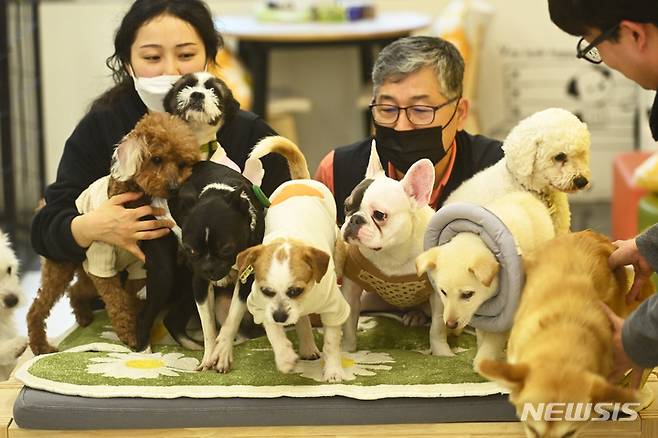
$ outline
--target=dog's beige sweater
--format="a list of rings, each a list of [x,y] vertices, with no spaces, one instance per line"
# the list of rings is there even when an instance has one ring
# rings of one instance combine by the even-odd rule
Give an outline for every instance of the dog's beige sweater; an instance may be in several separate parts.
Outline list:
[[[367,291],[375,292],[387,302],[392,305],[402,308],[409,308],[426,302],[434,291],[426,276],[419,277],[415,274],[395,276],[390,276],[383,273],[363,256],[356,246],[350,245],[348,250],[344,268],[344,275]]]
[[[146,271],[144,270],[143,263],[131,253],[124,249],[99,241],[94,241],[86,251],[86,258],[83,263],[84,270],[88,273],[103,278],[112,277],[125,270],[128,271],[128,279],[141,279],[146,278]],[[108,189],[109,175],[97,180],[81,193],[76,200],[76,206],[81,215],[97,209],[104,202],[108,199]]]

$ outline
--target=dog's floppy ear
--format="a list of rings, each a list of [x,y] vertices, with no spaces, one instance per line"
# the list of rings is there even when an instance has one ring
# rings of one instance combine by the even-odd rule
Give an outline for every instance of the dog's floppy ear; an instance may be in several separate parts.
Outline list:
[[[180,84],[182,83],[181,78],[175,83],[165,96],[163,102],[163,106],[165,111],[170,114],[177,114],[177,96],[180,89]]]
[[[217,78],[218,86],[224,106],[224,114],[223,114],[225,122],[232,119],[237,113],[240,107],[239,103],[234,97],[232,92],[226,83],[220,79]]]
[[[228,192],[224,192],[228,203],[232,205],[236,208],[241,212],[248,216],[250,211],[251,205],[247,194],[241,189],[236,188],[234,191]]]
[[[435,173],[433,163],[428,159],[421,159],[414,163],[409,169],[401,181],[402,186],[406,194],[411,198],[415,199],[417,207],[421,208],[428,205],[430,199],[434,184]]]
[[[504,386],[512,391],[519,391],[522,389],[529,372],[529,367],[525,364],[511,364],[507,362],[489,359],[484,359],[477,364],[476,371],[485,378],[495,381]]]
[[[236,258],[236,263],[238,271],[241,274],[244,270],[248,266],[253,264],[260,255],[265,245],[260,244],[260,245],[253,246],[246,249],[239,253]]]
[[[194,206],[198,199],[199,193],[193,183],[187,181],[181,186],[176,195],[169,200],[168,203],[172,216],[176,219],[181,226],[187,217],[190,211]]]
[[[611,384],[602,377],[589,372],[588,379],[590,382],[590,399],[592,403],[613,403],[618,402],[622,403],[631,402],[637,402],[638,399],[634,391],[623,387]]]
[[[415,262],[416,266],[417,274],[420,276],[430,270],[436,269],[437,265],[438,256],[440,249],[438,246],[430,249],[422,253],[417,257]]]
[[[373,139],[371,145],[371,149],[367,168],[366,170],[365,179],[373,179],[379,177],[385,176],[385,172],[383,168],[377,151],[375,138]]]
[[[477,278],[479,282],[486,286],[490,286],[493,280],[500,270],[500,266],[493,255],[487,252],[476,256],[475,258],[469,267],[469,271]]]
[[[147,154],[147,146],[145,140],[140,136],[131,131],[122,140],[117,146],[113,153],[110,173],[113,178],[119,181],[128,181],[134,177],[141,165]]]
[[[503,145],[503,148],[508,166],[512,173],[518,177],[530,177],[533,173],[538,149],[543,147],[545,140],[538,132],[528,138],[523,138],[518,135],[508,137]]]
[[[326,273],[327,271],[330,258],[329,254],[313,247],[308,246],[304,248],[303,258],[305,262],[311,267],[313,273],[313,277],[317,284],[319,283]]]

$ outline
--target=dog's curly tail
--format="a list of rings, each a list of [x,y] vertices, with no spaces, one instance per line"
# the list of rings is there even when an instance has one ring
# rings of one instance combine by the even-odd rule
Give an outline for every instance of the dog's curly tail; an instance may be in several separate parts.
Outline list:
[[[276,153],[283,156],[288,163],[292,179],[310,179],[310,174],[307,163],[303,154],[298,146],[290,140],[281,136],[270,136],[262,139],[255,145],[249,156],[250,159],[255,158],[259,159],[270,153]]]

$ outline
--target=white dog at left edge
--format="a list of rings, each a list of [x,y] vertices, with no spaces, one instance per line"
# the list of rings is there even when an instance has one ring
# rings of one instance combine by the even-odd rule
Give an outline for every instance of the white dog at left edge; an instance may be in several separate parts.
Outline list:
[[[22,336],[17,336],[13,314],[16,308],[24,299],[19,279],[19,265],[17,257],[12,249],[8,236],[0,230],[0,380],[7,380],[16,364],[17,359],[25,350],[27,346],[27,339]]]

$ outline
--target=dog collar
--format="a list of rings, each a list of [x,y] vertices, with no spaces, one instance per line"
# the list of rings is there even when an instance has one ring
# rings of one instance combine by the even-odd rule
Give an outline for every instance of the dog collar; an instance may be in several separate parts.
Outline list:
[[[253,186],[252,184],[252,190],[255,196],[262,205],[266,208],[268,208],[271,204],[270,200],[269,199],[264,193],[259,186],[254,184]]]
[[[249,276],[253,273],[254,269],[252,265],[250,263],[243,271],[239,276],[239,280],[241,284],[245,284],[248,280]]]
[[[211,140],[211,141],[200,146],[200,148],[201,152],[206,153],[209,160],[212,155],[219,147],[219,142],[215,139],[216,140]]]

